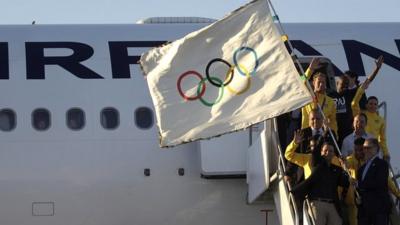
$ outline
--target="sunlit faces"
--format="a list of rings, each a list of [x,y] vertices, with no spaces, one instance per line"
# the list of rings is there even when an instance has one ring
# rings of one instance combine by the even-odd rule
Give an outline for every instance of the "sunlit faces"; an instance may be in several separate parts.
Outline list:
[[[367,120],[366,117],[361,114],[359,114],[355,116],[353,122],[353,127],[356,132],[359,131],[364,131],[367,124]]]
[[[321,73],[314,75],[313,82],[314,92],[320,93],[324,93],[326,90],[326,75]]]
[[[311,111],[309,115],[309,126],[315,129],[320,129],[322,127],[323,123],[322,115],[316,111]]]
[[[338,93],[343,93],[347,88],[348,90],[349,85],[349,81],[347,77],[346,76],[342,76],[338,78],[336,82],[337,89]]]
[[[373,112],[377,112],[378,106],[378,100],[374,98],[370,98],[370,100],[369,98],[366,105],[366,109],[370,112],[375,113]]]
[[[372,141],[370,140],[372,139],[368,139],[364,142],[363,146],[363,150],[365,157],[366,160],[368,160],[372,158],[373,156],[377,154],[378,150],[378,145]]]
[[[334,149],[332,145],[326,143],[322,146],[321,153],[321,157],[322,155],[325,159],[330,160],[332,159],[335,154],[334,153]]]

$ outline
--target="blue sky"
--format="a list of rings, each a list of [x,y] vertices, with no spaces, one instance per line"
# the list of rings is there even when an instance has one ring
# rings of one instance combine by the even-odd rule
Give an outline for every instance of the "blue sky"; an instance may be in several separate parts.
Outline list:
[[[29,24],[34,20],[39,24],[89,24],[93,23],[97,24],[108,23],[133,23],[140,19],[155,16],[196,16],[214,18],[219,19],[229,12],[249,1],[243,0],[199,0],[195,1],[187,0],[170,0],[166,1],[156,0],[44,0],[0,0],[1,5],[0,10],[0,24]],[[379,1],[365,0],[333,0],[329,1],[325,0],[272,0],[282,22],[400,22],[400,13],[397,12],[400,8],[400,0],[383,0]]]

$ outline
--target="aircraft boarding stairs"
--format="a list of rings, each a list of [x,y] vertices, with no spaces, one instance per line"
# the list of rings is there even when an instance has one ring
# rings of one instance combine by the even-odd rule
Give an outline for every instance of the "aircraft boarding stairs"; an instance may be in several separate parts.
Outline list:
[[[263,123],[263,130],[257,129],[255,133],[252,129],[251,132],[258,135],[251,144],[248,150],[248,165],[247,172],[248,194],[248,204],[254,204],[261,203],[273,200],[276,212],[279,218],[281,224],[288,225],[296,225],[300,224],[309,225],[314,225],[313,218],[308,214],[309,202],[305,200],[302,212],[298,211],[293,195],[289,192],[289,188],[283,178],[285,168],[284,153],[279,143],[278,129],[276,118]],[[395,207],[390,220],[391,225],[400,225],[399,201],[394,202]],[[392,179],[396,179],[392,170],[390,171]]]
[[[280,146],[277,119],[271,119],[262,123],[252,126],[248,131],[238,132],[219,138],[200,143],[201,157],[202,176],[209,179],[216,178],[242,178],[246,177],[248,187],[247,204],[257,204],[274,205],[273,211],[278,218],[281,224],[288,225],[313,225],[313,219],[308,213],[308,203],[306,200],[300,213],[293,196],[289,191],[289,188],[283,178],[285,168],[284,151]],[[399,207],[399,203],[396,202],[395,212],[392,216],[390,225],[400,225]],[[393,171],[390,172],[393,179],[400,177],[394,175]],[[386,103],[383,103],[382,109],[385,111]],[[384,118],[386,118],[386,112],[384,112]],[[243,140],[248,137],[248,141]]]
[[[392,197],[392,199],[393,209],[389,219],[391,225],[400,225],[400,201]],[[384,118],[386,126],[388,124],[387,119],[387,111],[388,113],[387,107],[387,103],[384,101],[382,101],[378,106],[379,114]],[[400,174],[395,174],[395,173],[390,163],[389,166],[389,176],[393,179],[397,189],[399,189],[399,185],[397,181],[400,177]]]
[[[284,164],[282,152],[280,148],[277,128],[276,119],[272,119],[253,126],[245,131],[237,132],[214,139],[205,141],[200,141],[200,150],[201,174],[204,179],[227,179],[246,178],[247,184],[247,199],[242,199],[248,203],[246,204],[257,205],[264,208],[273,210],[274,217],[274,221],[279,220],[279,224],[290,225],[300,225],[299,213],[295,205],[293,196],[289,192],[286,182],[283,180],[284,168]],[[312,224],[308,219],[307,213],[303,224]]]
[[[294,197],[289,191],[289,188],[283,178],[285,168],[284,155],[279,143],[277,123],[276,119],[272,119],[266,121],[257,128],[251,130],[252,136],[257,135],[251,139],[253,139],[248,150],[248,166],[247,171],[248,195],[248,199],[247,200],[249,204],[261,204],[268,201],[273,200],[275,207],[275,212],[279,218],[280,224],[289,225],[296,225],[303,224],[312,225],[312,219],[307,212],[308,206],[306,204],[303,208],[303,213],[298,211]],[[301,223],[301,217],[304,218]],[[262,125],[262,129],[258,128]]]

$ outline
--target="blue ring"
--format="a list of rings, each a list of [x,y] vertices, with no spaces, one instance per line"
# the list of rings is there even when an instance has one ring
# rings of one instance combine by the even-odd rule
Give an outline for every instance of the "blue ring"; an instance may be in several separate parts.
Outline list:
[[[246,73],[242,71],[238,65],[237,54],[241,51],[248,51],[252,52],[255,58],[255,65],[253,69],[250,73],[251,76],[254,76],[259,65],[258,57],[256,52],[253,48],[247,47],[241,47],[234,52],[233,60],[235,65],[237,69],[241,75],[246,76]]]

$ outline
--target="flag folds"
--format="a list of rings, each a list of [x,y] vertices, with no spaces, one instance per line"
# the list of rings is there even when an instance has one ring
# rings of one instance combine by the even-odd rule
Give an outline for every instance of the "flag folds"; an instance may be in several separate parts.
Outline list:
[[[152,99],[155,107],[157,122],[161,138],[160,145],[163,147],[176,145],[196,140],[209,138],[238,130],[298,108],[310,102],[311,96],[306,87],[302,82],[273,22],[266,0],[256,0],[236,10],[224,18],[200,30],[193,32],[182,38],[162,47],[152,49],[142,55],[140,63],[147,80]]]

